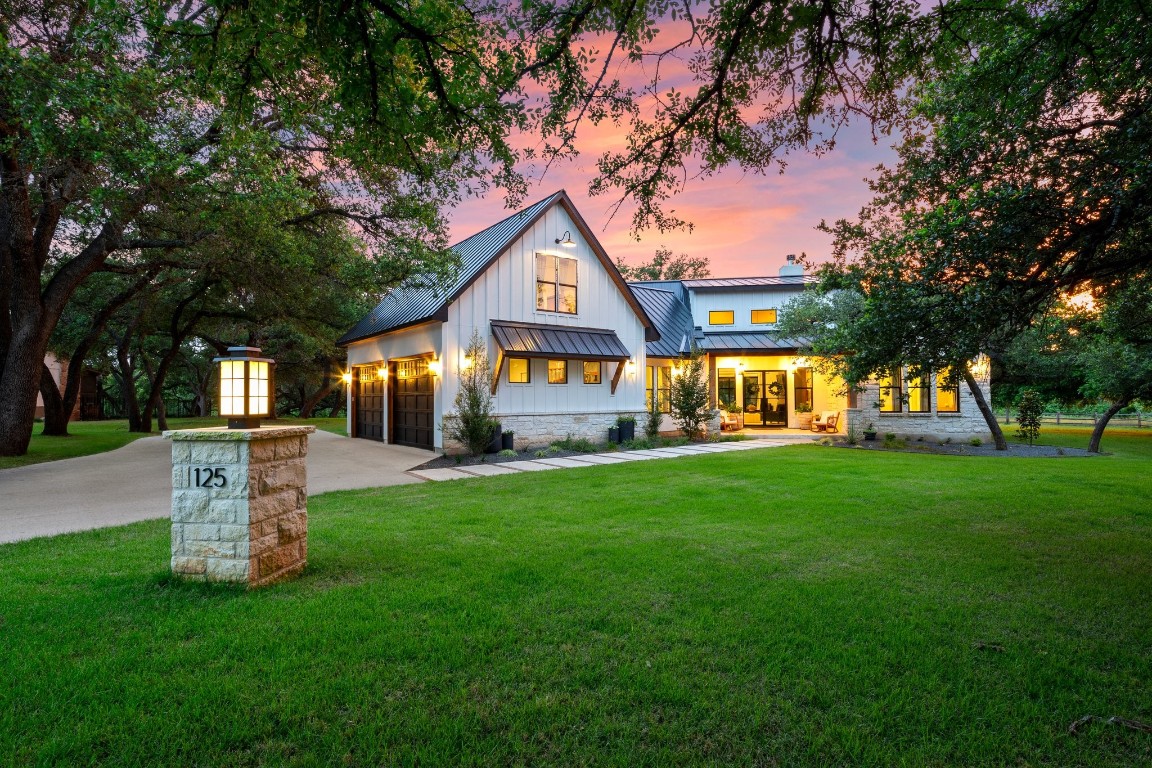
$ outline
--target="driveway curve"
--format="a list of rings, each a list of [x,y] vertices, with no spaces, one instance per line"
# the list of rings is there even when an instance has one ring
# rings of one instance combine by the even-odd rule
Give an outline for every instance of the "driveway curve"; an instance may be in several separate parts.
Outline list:
[[[126,524],[143,520],[168,517],[171,512],[171,442],[161,437],[144,437],[114,451],[0,471],[0,543]],[[309,494],[314,495],[330,491],[415,483],[423,480],[405,472],[434,457],[429,451],[337,436],[322,430],[310,435],[307,465]]]

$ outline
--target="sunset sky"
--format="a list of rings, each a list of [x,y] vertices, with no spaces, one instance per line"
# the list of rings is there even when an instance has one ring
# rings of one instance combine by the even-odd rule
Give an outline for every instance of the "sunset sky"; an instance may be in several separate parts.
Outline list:
[[[830,237],[816,230],[819,221],[855,216],[869,197],[866,181],[878,163],[894,163],[893,137],[880,136],[879,143],[873,143],[870,127],[861,120],[840,131],[835,150],[820,157],[799,152],[787,158],[788,167],[783,175],[774,170],[767,175],[755,175],[734,167],[708,179],[689,180],[685,191],[667,205],[696,226],[692,232],[643,232],[639,241],[629,234],[632,211],[627,205],[610,221],[615,197],[590,198],[586,193],[600,154],[606,149],[624,146],[624,127],[582,125],[576,139],[581,156],[551,168],[543,178],[529,170],[528,175],[533,179],[525,205],[565,188],[610,255],[633,264],[649,260],[662,244],[678,253],[709,257],[714,277],[774,275],[788,254],[805,252],[818,261],[828,258],[831,250]],[[457,242],[509,215],[499,190],[482,199],[468,199],[450,214],[452,241]],[[674,69],[666,62],[660,76],[664,87],[693,90],[692,75],[682,66]],[[650,74],[642,71],[629,74],[620,70],[625,79],[636,82]],[[675,37],[676,29],[661,29],[661,36]]]

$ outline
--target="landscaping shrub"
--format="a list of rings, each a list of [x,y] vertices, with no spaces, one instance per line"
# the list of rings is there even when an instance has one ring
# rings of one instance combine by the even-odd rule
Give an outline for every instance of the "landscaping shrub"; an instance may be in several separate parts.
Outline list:
[[[459,372],[459,389],[454,402],[454,411],[445,416],[442,427],[448,438],[461,444],[474,456],[480,456],[491,442],[496,428],[496,423],[492,417],[492,399],[490,391],[490,381],[491,375],[486,346],[478,331],[474,331],[465,353],[471,364]]]
[[[593,453],[602,450],[602,446],[596,444],[586,438],[572,438],[570,434],[563,440],[554,442],[550,447],[558,451],[569,451],[583,453]]]
[[[1044,404],[1038,392],[1032,389],[1022,389],[1017,398],[1016,404],[1018,411],[1018,424],[1017,435],[1019,439],[1028,441],[1029,445],[1033,445],[1039,435],[1042,415],[1044,408]]]
[[[704,366],[704,358],[701,352],[694,347],[691,354],[680,359],[680,374],[673,376],[670,389],[670,407],[673,420],[684,435],[692,439],[702,437],[704,424],[712,417],[712,411],[709,406],[709,395]]]

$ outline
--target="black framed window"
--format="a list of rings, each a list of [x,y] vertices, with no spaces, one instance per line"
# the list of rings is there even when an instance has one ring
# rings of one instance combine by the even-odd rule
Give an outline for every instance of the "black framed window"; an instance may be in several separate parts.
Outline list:
[[[813,384],[812,369],[808,367],[796,368],[794,375],[794,402],[797,409],[803,406],[807,406],[810,411],[813,404]]]
[[[585,361],[583,364],[583,380],[584,384],[598,384],[602,383],[602,370],[600,361]]]
[[[925,377],[910,377],[907,381],[907,401],[909,413],[926,413],[931,411],[929,380]]]
[[[548,384],[567,384],[567,360],[547,360],[548,372]]]
[[[777,309],[753,309],[751,312],[751,324],[775,324],[777,321]]]
[[[577,259],[550,254],[537,253],[536,258],[536,310],[572,314],[577,314],[577,288],[578,266]]]
[[[956,413],[960,412],[959,379],[947,371],[937,374],[936,379],[936,411],[942,413]]]
[[[710,325],[734,325],[734,310],[715,310],[708,313],[708,321]]]
[[[717,369],[717,405],[723,403],[735,407],[737,400],[736,377],[736,373],[735,369]]]
[[[898,368],[879,378],[879,409],[881,413],[898,413],[902,411],[902,397],[900,372]]]
[[[650,411],[654,393],[657,399],[659,413],[670,413],[671,366],[658,366],[648,365],[646,369],[646,408]]]
[[[531,369],[530,360],[525,358],[508,358],[508,379],[509,383],[530,383],[531,379]]]

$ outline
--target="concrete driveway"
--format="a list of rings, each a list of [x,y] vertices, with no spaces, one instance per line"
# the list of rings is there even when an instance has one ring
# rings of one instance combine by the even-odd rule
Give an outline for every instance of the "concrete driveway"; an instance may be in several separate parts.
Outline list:
[[[171,442],[161,437],[147,437],[106,453],[0,471],[0,543],[168,517],[171,510]],[[309,493],[313,495],[330,491],[423,482],[406,471],[435,457],[428,451],[342,437],[320,430],[310,436],[307,464]]]

